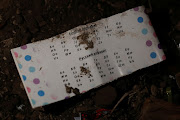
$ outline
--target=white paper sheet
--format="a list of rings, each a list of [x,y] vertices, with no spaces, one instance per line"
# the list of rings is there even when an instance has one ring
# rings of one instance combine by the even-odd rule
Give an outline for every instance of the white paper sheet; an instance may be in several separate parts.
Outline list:
[[[28,44],[11,50],[15,62],[29,99],[33,108],[45,105],[71,97],[75,95],[74,93],[67,93],[65,85],[70,87],[79,89],[80,93],[83,93],[91,89],[114,80],[125,75],[127,75],[139,69],[147,67],[165,60],[165,56],[161,48],[157,37],[148,17],[144,12],[144,7],[140,6],[129,10],[95,22],[77,27],[66,32],[48,39],[33,43]]]

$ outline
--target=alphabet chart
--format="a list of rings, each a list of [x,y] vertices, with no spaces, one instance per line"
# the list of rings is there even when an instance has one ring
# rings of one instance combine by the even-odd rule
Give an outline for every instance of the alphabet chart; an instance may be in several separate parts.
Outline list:
[[[126,11],[98,21],[84,25],[79,26],[66,32],[50,38],[48,39],[32,43],[16,48],[12,49],[11,52],[24,86],[30,102],[33,108],[45,105],[69,98],[76,95],[77,91],[78,93],[83,93],[91,89],[112,81],[120,77],[130,74],[135,71],[158,63],[166,59],[154,30],[152,26],[149,17],[144,13],[145,7],[141,6]],[[76,88],[76,93],[71,92]],[[67,88],[69,89],[67,93]]]

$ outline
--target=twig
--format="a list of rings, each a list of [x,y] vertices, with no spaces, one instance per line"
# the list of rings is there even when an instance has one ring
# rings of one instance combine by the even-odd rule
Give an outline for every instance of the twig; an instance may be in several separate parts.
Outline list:
[[[121,101],[131,93],[134,91],[130,91],[126,93],[120,98],[120,99],[111,111],[110,115],[111,114],[113,113],[113,112],[119,104],[121,102],[123,102]]]

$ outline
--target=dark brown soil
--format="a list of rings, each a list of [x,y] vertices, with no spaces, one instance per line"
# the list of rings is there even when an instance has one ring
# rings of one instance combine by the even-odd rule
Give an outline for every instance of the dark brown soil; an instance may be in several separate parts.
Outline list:
[[[130,96],[132,98],[125,98],[118,106],[112,114],[108,116],[108,120],[134,120],[139,118],[141,107],[146,98],[153,95],[158,98],[168,101],[168,97],[165,90],[170,87],[172,94],[172,98],[170,102],[180,105],[180,91],[176,83],[175,76],[180,70],[180,58],[179,46],[180,40],[180,2],[177,0],[124,0],[31,0],[27,1],[21,0],[0,0],[0,77],[0,119],[5,120],[5,119],[10,120],[18,119],[16,120],[30,119],[34,120],[38,119],[43,120],[72,120],[79,115],[80,111],[86,118],[84,119],[94,120],[98,110],[103,110],[108,113],[114,106],[125,92],[127,92],[133,89],[137,90],[136,94]],[[10,49],[29,43],[37,41],[51,37],[64,32],[79,25],[93,22],[102,18],[105,18],[115,14],[129,9],[139,5],[145,5],[147,8],[147,12],[149,15],[156,32],[159,38],[167,58],[167,60],[161,63],[136,72],[128,76],[119,79],[107,85],[105,85],[97,89],[92,90],[82,95],[63,101],[59,102],[43,107],[32,109],[25,92],[10,52]],[[109,94],[105,97],[96,97],[104,94],[107,90]],[[102,113],[98,118],[105,116]],[[152,92],[151,86],[155,87]]]

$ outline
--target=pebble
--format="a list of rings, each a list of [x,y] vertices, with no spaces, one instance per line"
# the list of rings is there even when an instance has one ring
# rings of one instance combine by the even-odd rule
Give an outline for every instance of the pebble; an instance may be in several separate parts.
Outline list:
[[[20,88],[23,89],[24,89],[24,87],[22,83],[20,83]]]
[[[4,58],[2,59],[6,61],[8,59],[6,57],[2,57]]]
[[[23,107],[26,105],[22,104],[16,108],[19,110],[23,110]]]
[[[17,20],[13,20],[13,22],[11,22],[15,25],[18,25],[16,21]]]

